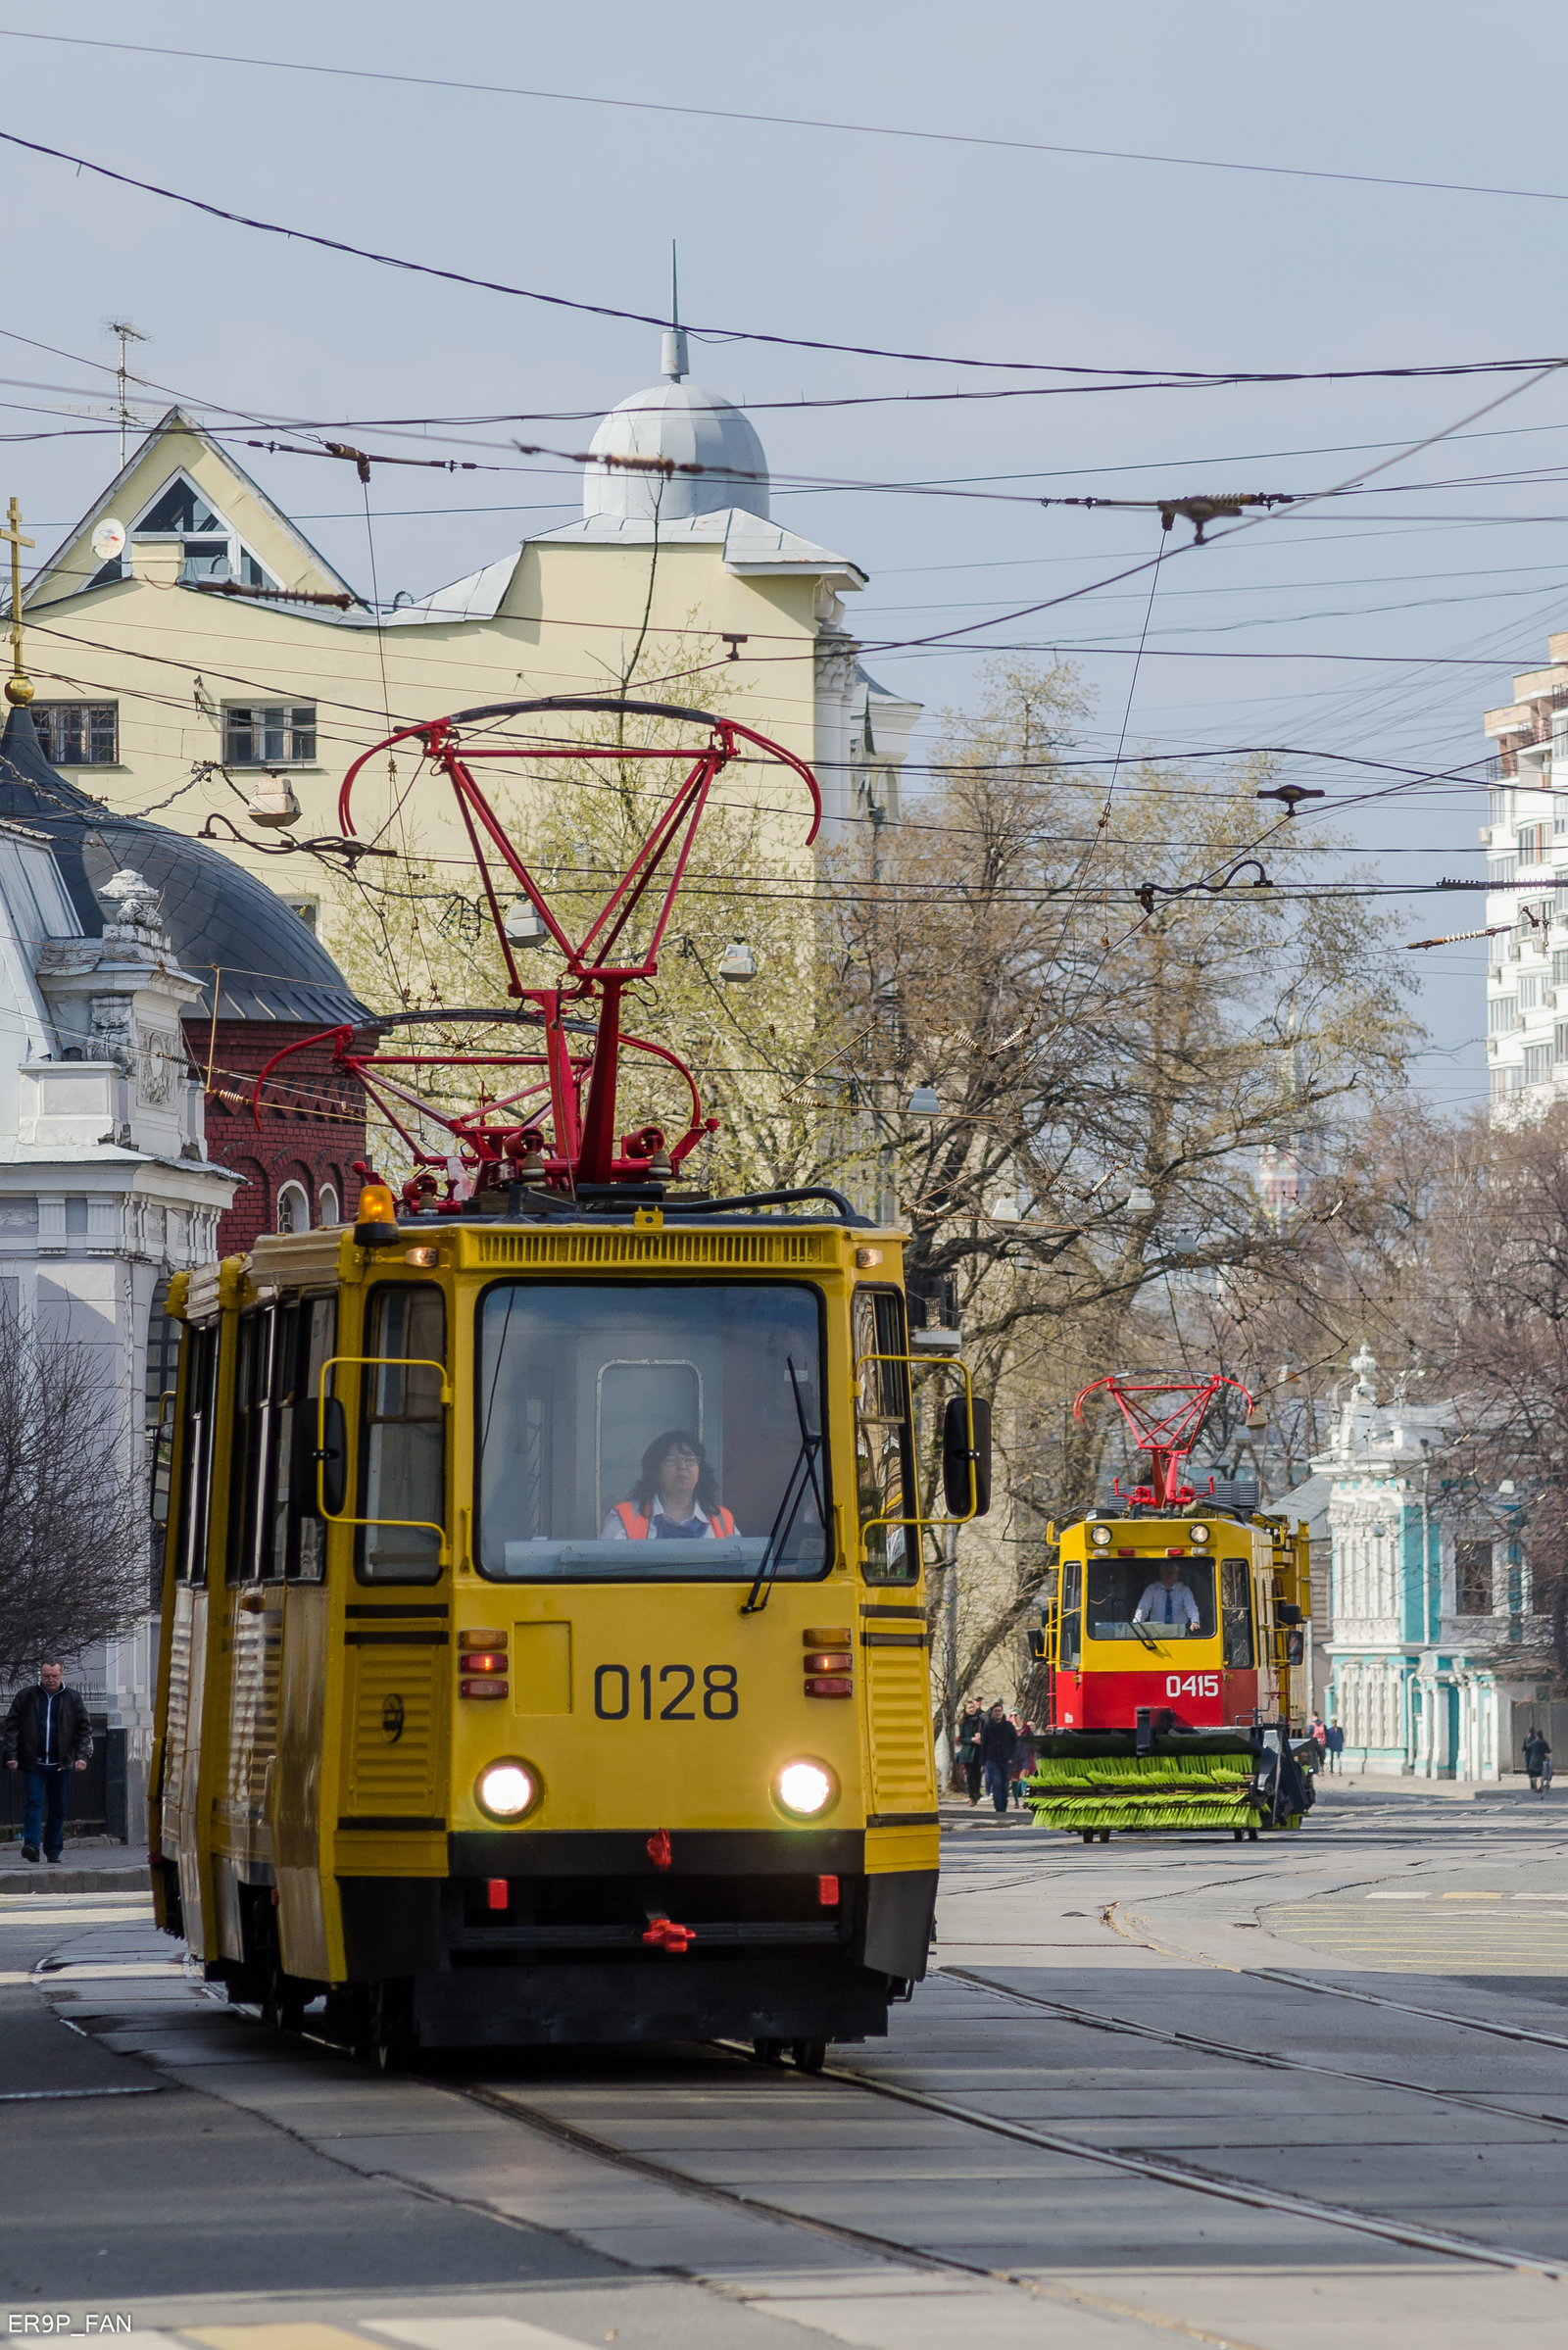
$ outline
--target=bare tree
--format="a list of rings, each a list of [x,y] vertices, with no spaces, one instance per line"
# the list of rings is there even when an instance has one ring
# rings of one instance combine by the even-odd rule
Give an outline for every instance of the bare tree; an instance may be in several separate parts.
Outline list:
[[[987,1603],[961,1625],[956,1678],[966,1688],[1037,1598],[1049,1559],[1044,1521],[1090,1503],[1114,1415],[1070,1416],[1075,1389],[1161,1344],[1174,1276],[1288,1284],[1329,1201],[1283,1221],[1267,1214],[1256,1182],[1259,1147],[1299,1148],[1365,1089],[1396,1088],[1412,1031],[1378,918],[1363,899],[1317,890],[1321,843],[1257,802],[1269,772],[1254,762],[1208,779],[1146,764],[1108,782],[1071,755],[1081,703],[1070,671],[998,663],[978,712],[951,720],[936,758],[937,781],[872,866],[868,855],[842,887],[840,997],[857,1035],[849,1080],[882,1124],[896,1119],[910,1293],[935,1320],[961,1320],[972,1374],[1004,1403],[996,1424],[1004,1527],[993,1536]],[[901,1119],[919,1086],[938,1097],[935,1116]]]
[[[0,1311],[0,1679],[11,1684],[44,1658],[68,1658],[123,1629],[147,1607],[149,1591],[147,1482],[103,1377],[98,1350],[74,1340],[36,1338],[9,1311]]]

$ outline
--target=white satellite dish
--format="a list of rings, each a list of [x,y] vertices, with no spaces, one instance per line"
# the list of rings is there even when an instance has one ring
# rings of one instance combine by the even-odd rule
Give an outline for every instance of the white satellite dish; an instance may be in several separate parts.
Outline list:
[[[108,561],[118,557],[122,553],[126,543],[126,532],[122,522],[112,516],[102,520],[92,533],[91,546],[94,556],[101,561]]]

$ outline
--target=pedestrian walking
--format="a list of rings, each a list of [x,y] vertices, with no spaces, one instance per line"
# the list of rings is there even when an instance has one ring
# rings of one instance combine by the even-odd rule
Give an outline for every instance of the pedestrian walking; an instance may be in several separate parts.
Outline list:
[[[1344,1730],[1337,1719],[1330,1723],[1325,1734],[1325,1742],[1329,1771],[1336,1775],[1341,1770],[1341,1760],[1346,1742]]]
[[[982,1761],[979,1741],[985,1718],[983,1710],[978,1700],[972,1698],[966,1702],[957,1725],[957,1757],[971,1808],[979,1803],[982,1779]]]
[[[1018,1742],[1010,1767],[1010,1788],[1014,1808],[1024,1808],[1026,1783],[1033,1766],[1034,1754],[1034,1726],[1028,1718],[1018,1720],[1013,1716],[1016,1721]]]
[[[1548,1742],[1539,1730],[1534,1730],[1524,1738],[1523,1755],[1532,1791],[1539,1796],[1549,1787],[1551,1773],[1551,1750]]]
[[[58,1661],[41,1664],[38,1683],[15,1696],[2,1731],[6,1768],[22,1773],[24,1794],[23,1857],[27,1862],[59,1863],[62,1859],[69,1782],[73,1772],[84,1772],[94,1747],[86,1706],[78,1692],[65,1685],[63,1667]]]
[[[980,1735],[980,1750],[986,1791],[991,1794],[996,1812],[1004,1815],[1007,1808],[1012,1761],[1017,1743],[1018,1735],[1000,1700],[991,1705]]]

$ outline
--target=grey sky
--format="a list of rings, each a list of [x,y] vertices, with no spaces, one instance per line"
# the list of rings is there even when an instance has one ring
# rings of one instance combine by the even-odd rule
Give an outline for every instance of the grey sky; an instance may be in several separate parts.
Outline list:
[[[642,312],[664,308],[670,236],[680,238],[683,312],[695,320],[917,351],[1172,369],[1368,367],[1536,354],[1568,344],[1550,297],[1568,204],[1031,154],[651,114],[494,94],[496,84],[1298,167],[1568,190],[1568,166],[1547,142],[1500,136],[1501,93],[1552,79],[1566,37],[1558,8],[1324,5],[1309,20],[1243,7],[842,5],[541,8],[263,4],[231,13],[171,1],[137,17],[93,0],[39,16],[0,3],[0,27],[476,81],[481,95],[0,38],[11,129],[220,204],[468,272]],[[1439,768],[1480,759],[1479,718],[1561,620],[1568,373],[1348,499],[1171,562],[1160,575],[1130,739],[1170,753],[1276,742],[1318,754],[1289,771],[1344,800],[1389,781],[1322,762],[1328,751]],[[867,641],[923,637],[1082,586],[1153,551],[1154,516],[1040,510],[1042,493],[1322,489],[1478,408],[1503,382],[1462,379],[1095,393],[758,414],[781,519],[855,558],[872,576],[850,618]],[[12,149],[0,150],[12,329],[92,361],[113,358],[103,319],[126,314],[151,335],[141,367],[189,404],[220,403],[267,420],[598,412],[657,374],[652,331],[411,277],[216,222]],[[421,593],[577,508],[574,476],[508,451],[508,428],[473,427],[488,473],[377,472],[373,486],[379,585]],[[47,547],[115,467],[114,434],[67,409],[102,398],[100,375],[4,340],[4,431],[66,436],[12,441],[7,475]],[[693,376],[747,402],[956,389],[955,369],[737,344],[693,349]],[[1480,873],[1481,789],[1448,787],[1371,802],[1339,818],[1392,880]],[[1147,594],[1142,578],[975,639],[1060,645],[1099,693],[1095,743],[1115,742]],[[1421,957],[1434,1049],[1420,1074],[1441,1102],[1478,1099],[1484,1084],[1479,946]],[[353,579],[368,585],[365,525],[347,467],[246,451],[245,462]],[[957,647],[872,654],[875,673],[936,707],[972,691],[979,656]],[[1399,937],[1478,927],[1483,900],[1449,895],[1396,906]],[[786,488],[788,474],[867,483],[956,482],[1007,498]],[[591,423],[513,429],[571,449]]]

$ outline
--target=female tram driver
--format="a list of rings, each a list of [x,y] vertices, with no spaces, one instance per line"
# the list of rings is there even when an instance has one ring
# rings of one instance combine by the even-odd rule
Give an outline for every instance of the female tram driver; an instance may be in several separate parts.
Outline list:
[[[640,1475],[631,1499],[614,1505],[604,1522],[601,1539],[680,1540],[734,1536],[734,1517],[718,1503],[716,1483],[701,1443],[687,1431],[669,1430],[656,1438],[643,1456]]]

